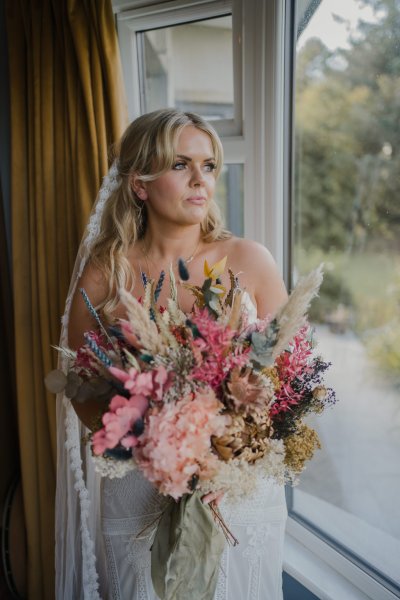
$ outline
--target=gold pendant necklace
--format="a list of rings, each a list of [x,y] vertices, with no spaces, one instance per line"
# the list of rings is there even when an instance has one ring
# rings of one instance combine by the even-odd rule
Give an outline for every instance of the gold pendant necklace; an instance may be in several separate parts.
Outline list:
[[[154,266],[156,266],[153,260],[149,257],[148,252],[149,251],[145,249],[144,245],[141,245],[141,250],[144,256],[148,273],[149,278],[151,279],[151,274],[150,269],[149,262],[148,258],[152,262]],[[187,264],[191,263],[194,259],[196,255],[199,248],[201,242],[201,238],[200,238],[193,252],[188,258],[184,259],[185,263]]]

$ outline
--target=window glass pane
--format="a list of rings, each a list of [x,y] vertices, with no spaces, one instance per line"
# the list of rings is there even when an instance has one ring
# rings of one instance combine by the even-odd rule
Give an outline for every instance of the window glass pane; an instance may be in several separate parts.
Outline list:
[[[225,164],[219,177],[216,188],[215,199],[221,210],[226,227],[234,234],[240,237],[243,236],[244,223],[243,222],[243,164]]]
[[[321,352],[332,364],[329,382],[336,390],[339,401],[334,409],[313,420],[323,446],[310,463],[293,495],[293,509],[378,571],[398,589],[400,582],[400,310],[400,128],[399,109],[400,79],[400,3],[393,0],[323,0],[319,3],[298,0],[298,28],[296,72],[295,141],[295,184],[293,214],[293,279],[324,261],[325,281],[311,311]]]
[[[198,113],[208,119],[233,119],[233,64],[232,41],[232,15],[146,31],[139,34],[142,48],[143,62],[142,67],[144,91],[144,100],[143,113],[168,106]]]

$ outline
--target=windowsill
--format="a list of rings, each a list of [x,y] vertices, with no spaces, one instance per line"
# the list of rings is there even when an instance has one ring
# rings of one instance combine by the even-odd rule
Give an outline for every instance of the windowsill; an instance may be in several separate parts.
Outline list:
[[[292,518],[289,518],[286,531],[284,557],[284,570],[319,598],[323,600],[378,600],[395,600],[396,596],[370,576],[330,546]]]
[[[294,497],[293,509],[298,514],[331,537],[340,540],[341,544],[357,556],[361,557],[369,564],[389,578],[400,583],[399,575],[400,571],[400,541],[388,533],[371,525],[355,515],[322,499],[297,488],[294,491]]]

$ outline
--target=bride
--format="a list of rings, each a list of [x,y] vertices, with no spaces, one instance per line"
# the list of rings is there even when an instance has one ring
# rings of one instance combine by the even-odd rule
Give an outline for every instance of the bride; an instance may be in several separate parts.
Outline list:
[[[204,279],[203,266],[205,258],[212,265],[227,255],[227,267],[240,276],[240,286],[246,290],[244,297],[250,319],[261,318],[274,313],[286,299],[285,287],[270,253],[260,244],[235,237],[223,228],[219,212],[213,199],[216,181],[222,165],[222,145],[214,129],[198,115],[166,109],[141,116],[128,127],[118,146],[116,161],[104,181],[80,248],[66,304],[61,344],[76,350],[84,341],[83,332],[97,328],[78,290],[83,287],[105,322],[111,323],[125,314],[117,292],[123,286],[138,298],[143,294],[143,277],[157,279],[161,270],[168,273],[170,264],[175,269],[179,258],[184,258],[190,271],[191,284],[201,285]],[[67,398],[60,397],[58,403],[58,468],[56,536],[56,600],[98,599],[156,600],[150,573],[151,539],[143,531],[162,510],[164,499],[136,470],[121,479],[100,479],[94,472],[90,456],[81,440],[86,426],[91,428],[99,413],[99,405],[95,399],[73,407]],[[223,517],[240,542],[236,547],[227,546],[222,558],[215,600],[278,600],[282,598],[282,556],[286,509],[283,487],[268,480],[260,480],[255,496],[237,506],[231,505],[220,495],[218,499]],[[192,309],[193,295],[183,287],[178,287],[179,304],[186,313]],[[168,280],[160,293],[159,304],[167,304]]]

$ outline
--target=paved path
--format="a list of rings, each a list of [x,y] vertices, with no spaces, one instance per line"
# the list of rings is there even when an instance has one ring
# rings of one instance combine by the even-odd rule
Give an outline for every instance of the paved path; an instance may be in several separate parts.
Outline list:
[[[310,422],[318,431],[324,449],[318,451],[301,478],[300,489],[326,500],[364,520],[369,524],[389,533],[400,541],[400,390],[394,389],[376,369],[368,357],[363,346],[354,334],[332,335],[326,327],[319,327],[316,333],[321,354],[333,363],[326,381],[336,390],[339,402],[321,416],[313,418]]]

